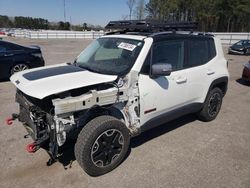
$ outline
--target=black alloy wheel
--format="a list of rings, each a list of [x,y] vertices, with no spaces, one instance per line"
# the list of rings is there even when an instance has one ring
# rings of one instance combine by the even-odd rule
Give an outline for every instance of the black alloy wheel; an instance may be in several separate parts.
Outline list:
[[[218,114],[219,110],[220,110],[221,102],[221,97],[219,93],[215,93],[210,97],[208,105],[208,114],[212,117]]]
[[[93,163],[98,167],[104,167],[110,165],[115,162],[115,161],[119,156],[120,155],[124,144],[123,145],[124,138],[121,132],[115,129],[111,129],[104,132],[97,138],[92,147],[91,152],[91,158]]]
[[[129,148],[130,138],[130,134],[128,129],[125,124],[121,121],[111,116],[100,116],[95,118],[86,124],[83,128],[78,136],[77,141],[75,145],[75,157],[79,164],[83,169],[86,173],[92,176],[97,176],[102,175],[111,171],[117,167],[124,159]]]
[[[221,90],[222,89],[215,87],[217,88],[214,88],[208,92],[206,99],[200,112],[197,113],[199,119],[206,122],[214,120],[217,116],[221,108],[223,98],[223,94]]]

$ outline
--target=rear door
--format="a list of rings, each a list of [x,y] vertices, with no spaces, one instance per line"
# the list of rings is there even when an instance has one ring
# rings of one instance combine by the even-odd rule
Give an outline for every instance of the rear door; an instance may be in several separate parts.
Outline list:
[[[213,39],[208,37],[202,36],[191,36],[187,41],[187,47],[186,60],[184,66],[185,69],[188,70],[187,79],[188,79],[188,83],[187,87],[188,87],[187,93],[189,100],[190,98],[190,103],[202,103],[204,102],[207,91],[216,72],[217,71],[214,65],[215,61],[216,52],[214,43]]]

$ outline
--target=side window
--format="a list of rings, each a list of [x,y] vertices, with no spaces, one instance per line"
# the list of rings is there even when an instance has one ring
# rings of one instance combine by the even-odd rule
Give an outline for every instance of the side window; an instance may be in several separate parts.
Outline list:
[[[184,54],[184,41],[182,40],[168,40],[166,41],[158,42],[154,45],[153,49],[152,64],[163,63],[171,64],[172,65],[172,69],[173,71],[182,69],[183,68]]]
[[[213,39],[209,39],[208,41],[209,45],[209,59],[207,60],[209,60],[213,59],[216,55],[216,53],[215,44]]]
[[[207,40],[201,39],[192,39],[194,40],[189,40],[188,53],[187,63],[185,67],[192,67],[201,65],[206,63],[207,61],[208,63],[209,55],[208,44]]]
[[[187,60],[185,64],[185,68],[193,67],[195,66],[199,66],[205,64],[215,57],[216,55],[216,51],[214,41],[211,37],[211,39],[207,38],[196,39],[192,38],[194,39],[189,40],[188,45],[187,56]]]

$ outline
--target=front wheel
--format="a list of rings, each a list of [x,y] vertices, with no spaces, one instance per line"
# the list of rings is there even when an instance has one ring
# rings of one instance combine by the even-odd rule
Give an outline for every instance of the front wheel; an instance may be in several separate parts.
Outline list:
[[[92,120],[83,128],[78,137],[75,147],[75,155],[76,159],[80,165],[86,173],[92,176],[98,176],[106,173],[111,171],[119,165],[125,157],[128,150],[130,141],[130,137],[129,132],[126,126],[122,122],[115,118],[111,116],[101,116]]]
[[[215,88],[210,91],[209,92],[206,99],[204,103],[204,105],[202,109],[198,114],[198,118],[203,121],[207,121],[206,122],[214,120],[217,116],[220,110],[222,104],[223,94],[220,88]]]

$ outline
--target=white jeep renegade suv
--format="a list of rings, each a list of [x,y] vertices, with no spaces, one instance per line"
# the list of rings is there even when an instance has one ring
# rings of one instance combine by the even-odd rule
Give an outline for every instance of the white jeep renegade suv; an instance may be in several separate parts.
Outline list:
[[[123,32],[106,35],[96,40],[79,55],[73,63],[62,64],[23,71],[12,76],[11,81],[17,87],[16,100],[20,106],[20,114],[14,114],[8,123],[17,118],[23,124],[34,141],[26,147],[29,152],[34,152],[41,147],[47,150],[51,158],[49,165],[59,156],[60,150],[67,140],[76,139],[75,150],[75,157],[79,164],[89,175],[96,176],[104,174],[112,170],[120,164],[124,158],[129,147],[131,137],[138,135],[142,132],[186,114],[197,113],[197,117],[203,121],[210,121],[216,118],[221,108],[223,97],[227,90],[229,74],[227,68],[227,62],[224,57],[220,41],[211,35],[189,32],[140,32],[130,32],[124,29]]]

